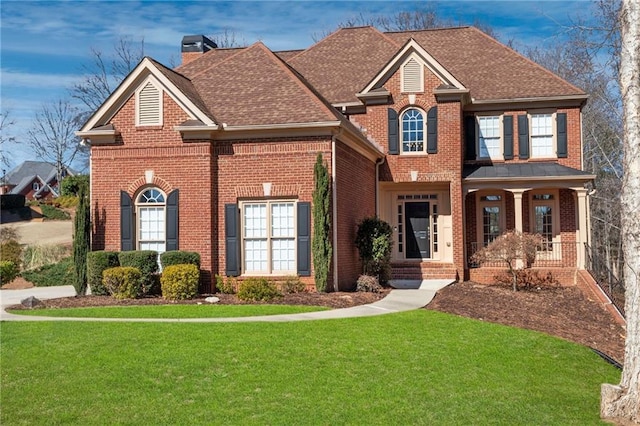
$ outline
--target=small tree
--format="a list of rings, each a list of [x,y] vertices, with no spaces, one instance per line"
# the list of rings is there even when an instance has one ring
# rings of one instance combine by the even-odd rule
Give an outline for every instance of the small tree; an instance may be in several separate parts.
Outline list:
[[[537,250],[543,243],[543,237],[538,234],[523,233],[515,231],[508,231],[487,245],[476,252],[471,257],[472,262],[481,264],[489,262],[504,262],[508,266],[508,270],[513,279],[513,291],[517,291],[518,282],[517,277],[518,270],[522,269],[529,268],[535,259]]]
[[[77,295],[81,296],[85,295],[87,287],[87,255],[90,249],[90,210],[88,196],[85,187],[81,186],[78,194],[79,202],[76,212],[74,223],[73,255],[74,271],[74,285]]]
[[[331,265],[332,250],[331,239],[331,217],[330,213],[331,205],[331,182],[326,165],[323,161],[322,154],[318,153],[317,160],[314,169],[314,181],[315,185],[313,193],[313,233],[312,246],[315,284],[318,292],[326,292],[328,277]]]
[[[364,274],[373,276],[377,276],[381,284],[386,284],[390,277],[390,264],[391,252],[393,243],[391,226],[386,222],[376,217],[370,217],[362,220],[358,226],[355,243],[360,255],[362,262]]]

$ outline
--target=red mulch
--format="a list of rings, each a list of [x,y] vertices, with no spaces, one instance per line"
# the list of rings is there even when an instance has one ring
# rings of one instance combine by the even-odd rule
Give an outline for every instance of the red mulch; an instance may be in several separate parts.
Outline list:
[[[469,282],[453,284],[441,290],[426,308],[471,318],[539,331],[553,335],[591,347],[603,352],[619,362],[623,362],[625,331],[599,303],[589,299],[578,287],[566,287],[529,291],[513,292],[510,288],[481,285]],[[382,298],[387,294],[338,292],[336,293],[300,293],[286,295],[282,298],[270,303],[325,306],[332,308],[342,308],[371,303]],[[59,308],[116,305],[144,305],[172,303],[158,297],[153,297],[131,300],[117,300],[107,296],[84,296],[49,300],[43,301],[43,307]],[[19,278],[1,288],[31,288],[31,283]],[[216,294],[222,304],[239,304],[244,303],[232,295]],[[174,303],[203,303],[203,297],[192,300]]]

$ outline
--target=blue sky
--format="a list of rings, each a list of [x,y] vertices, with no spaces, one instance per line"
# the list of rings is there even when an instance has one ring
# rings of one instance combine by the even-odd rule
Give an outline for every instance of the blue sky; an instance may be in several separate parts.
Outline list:
[[[129,37],[136,41],[144,38],[145,54],[167,65],[179,63],[181,38],[189,34],[219,35],[226,29],[248,44],[260,40],[273,50],[298,49],[313,45],[313,36],[333,30],[339,23],[358,16],[392,15],[401,10],[412,11],[426,3],[409,1],[296,2],[254,1],[219,2],[215,1],[25,1],[2,0],[0,7],[0,98],[2,112],[9,111],[16,124],[8,129],[8,133],[16,137],[17,143],[6,148],[14,166],[27,159],[36,159],[26,145],[26,134],[35,113],[45,103],[69,97],[68,88],[82,77],[83,64],[90,63],[92,47],[109,54],[120,37]],[[593,5],[588,0],[578,1],[473,1],[435,1],[436,9],[440,17],[461,25],[477,22],[491,26],[500,34],[502,40],[514,40],[517,45],[547,46],[558,40],[574,17],[589,18]]]

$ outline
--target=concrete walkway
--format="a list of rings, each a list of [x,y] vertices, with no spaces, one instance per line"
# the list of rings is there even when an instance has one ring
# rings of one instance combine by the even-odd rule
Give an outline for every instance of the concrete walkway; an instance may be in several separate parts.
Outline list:
[[[423,307],[431,301],[438,290],[445,287],[453,282],[452,280],[424,280],[413,282],[404,282],[401,289],[394,289],[383,299],[374,303],[348,308],[305,313],[229,318],[202,318],[164,319],[134,318],[130,319],[114,318],[68,318],[9,314],[4,310],[8,306],[18,304],[27,297],[32,296],[42,300],[54,298],[74,296],[75,292],[72,286],[46,287],[17,290],[0,290],[0,321],[81,321],[114,322],[195,322],[203,323],[208,322],[280,322],[363,317],[393,313],[418,309]]]

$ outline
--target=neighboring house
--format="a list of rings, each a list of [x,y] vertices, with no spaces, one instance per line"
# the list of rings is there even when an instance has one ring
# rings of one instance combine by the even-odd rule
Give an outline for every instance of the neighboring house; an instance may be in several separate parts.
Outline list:
[[[26,200],[47,200],[59,196],[59,188],[57,178],[56,166],[46,162],[34,161],[25,161],[5,175],[3,183],[3,193],[14,194],[21,194],[25,196]],[[64,167],[62,173],[63,177],[77,174],[72,169]]]
[[[581,111],[588,97],[584,92],[472,27],[385,33],[371,27],[343,28],[303,51],[272,52],[260,42],[246,48],[219,49],[203,35],[183,38],[183,64],[173,70],[145,57],[77,134],[91,144],[92,172],[93,250],[192,250],[201,253],[205,292],[213,287],[214,275],[280,277],[298,274],[306,284],[313,284],[311,257],[313,169],[317,154],[321,152],[332,177],[333,260],[331,282],[340,290],[352,288],[362,269],[354,242],[358,221],[376,214],[393,227],[392,279],[440,278],[490,280],[497,270],[468,264],[471,253],[509,229],[541,233],[546,240],[534,265],[550,268],[561,281],[572,284],[584,264],[589,222],[586,184],[595,177],[582,171]]]

